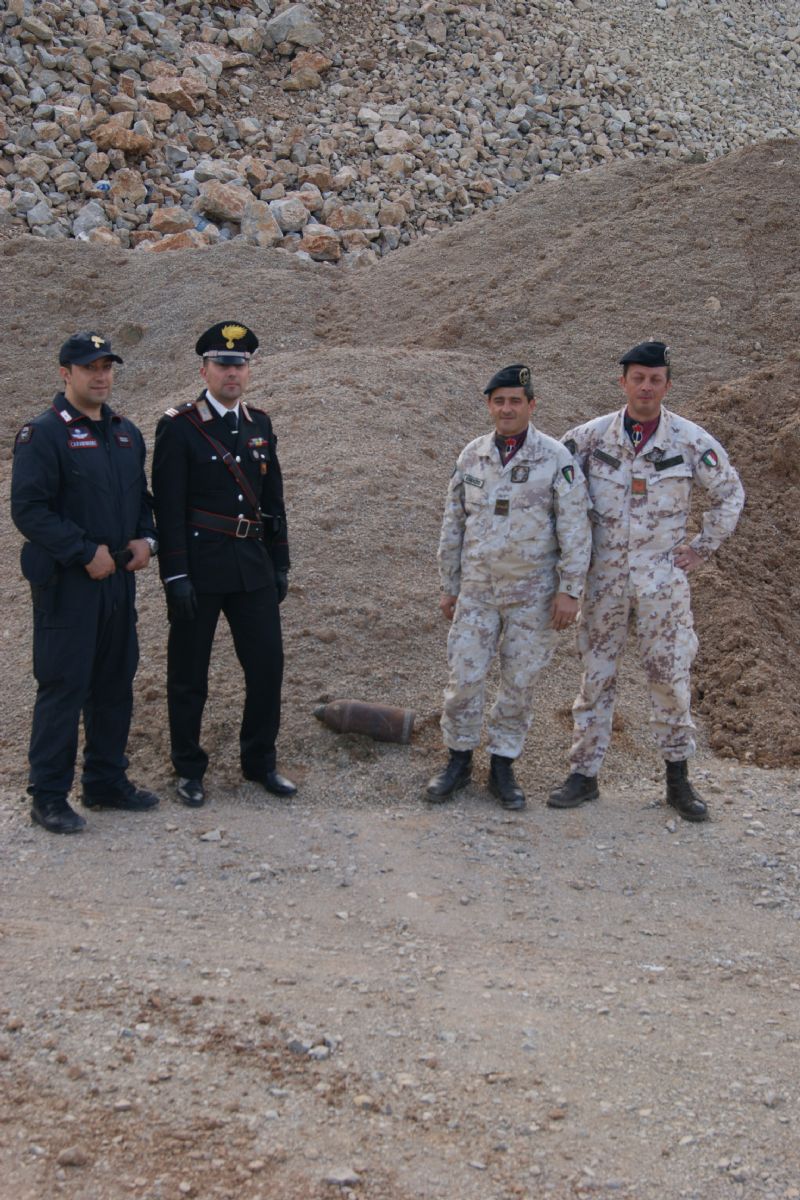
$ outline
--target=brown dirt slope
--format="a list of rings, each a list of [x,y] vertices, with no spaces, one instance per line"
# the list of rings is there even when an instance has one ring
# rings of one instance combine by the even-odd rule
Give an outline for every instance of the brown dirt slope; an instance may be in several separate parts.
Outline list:
[[[710,746],[718,753],[742,757],[766,766],[800,763],[800,697],[796,667],[800,658],[800,570],[796,557],[797,515],[800,510],[800,421],[797,379],[799,356],[796,352],[785,361],[719,387],[710,387],[691,404],[691,416],[715,431],[738,465],[747,493],[747,503],[735,539],[720,549],[713,567],[698,578],[695,604],[701,644],[696,695],[697,710],[708,718]]]
[[[444,491],[456,452],[485,425],[479,388],[502,361],[531,360],[540,397],[537,420],[551,434],[618,404],[616,359],[622,348],[651,333],[669,338],[677,367],[672,403],[680,410],[702,392],[778,363],[791,351],[800,318],[800,303],[794,284],[800,264],[800,234],[791,214],[800,185],[800,142],[767,142],[707,165],[623,164],[536,189],[492,213],[396,253],[372,269],[349,274],[236,244],[154,258],[96,247],[22,239],[0,246],[0,285],[14,305],[5,333],[5,497],[13,432],[53,393],[55,348],[77,325],[98,327],[109,334],[126,357],[114,401],[138,421],[149,440],[164,407],[196,394],[198,382],[192,346],[199,329],[224,315],[247,321],[263,336],[251,398],[268,406],[276,422],[287,484],[295,568],[285,617],[289,668],[283,742],[291,762],[325,761],[327,743],[307,714],[321,693],[367,695],[436,712],[444,671],[444,627],[436,617],[435,549]],[[30,685],[27,594],[14,568],[20,541],[4,506],[1,556],[11,567],[3,588],[9,672],[0,710],[4,725],[19,725],[4,746],[11,778],[21,785]],[[142,663],[137,684],[138,725],[132,745],[156,780],[168,757],[163,732],[163,602],[154,577],[141,586]],[[766,757],[716,681],[724,625],[699,611],[704,639],[698,679],[703,709],[721,749]],[[575,690],[578,663],[566,642],[545,694],[527,759],[547,779],[560,769],[569,733],[562,712]],[[776,471],[753,483],[749,453],[701,397],[696,413],[740,460],[752,496],[762,487],[765,507],[781,504],[787,483]],[[241,680],[220,664],[207,714],[210,750],[229,738]],[[739,573],[725,629],[760,610],[764,589],[755,569]],[[750,515],[718,564],[761,561]],[[619,724],[635,739],[646,724],[639,703],[627,714],[623,700]],[[715,592],[711,573],[698,579],[700,611]],[[788,741],[776,736],[770,761],[786,761]],[[795,690],[796,665],[785,662],[786,696]],[[760,718],[768,741],[772,696]],[[753,404],[753,431],[764,419]]]

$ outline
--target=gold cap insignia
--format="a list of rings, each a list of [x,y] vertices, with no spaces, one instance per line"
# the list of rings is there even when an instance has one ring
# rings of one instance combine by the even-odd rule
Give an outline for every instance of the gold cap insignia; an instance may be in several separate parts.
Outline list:
[[[670,346],[665,346],[663,353],[663,357],[665,365],[670,366]]]
[[[221,335],[226,341],[226,347],[230,350],[235,349],[235,341],[245,337],[247,333],[247,329],[240,325],[226,325],[221,330]]]
[[[519,386],[526,387],[530,382],[532,376],[528,367],[521,367],[518,373]]]
[[[105,344],[105,338],[98,335],[91,335],[90,339],[93,343],[96,349],[98,349]]]

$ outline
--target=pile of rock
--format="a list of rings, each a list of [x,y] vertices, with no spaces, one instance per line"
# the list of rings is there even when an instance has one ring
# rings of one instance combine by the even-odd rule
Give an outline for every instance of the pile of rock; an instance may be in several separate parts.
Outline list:
[[[430,232],[500,201],[536,180],[546,182],[620,158],[714,156],[764,136],[800,135],[797,77],[800,34],[777,10],[740,0],[653,0],[612,0],[601,11],[588,0],[458,4],[424,0],[325,0],[273,9],[272,0],[234,0],[212,6],[197,0],[80,0],[68,6],[49,0],[6,0],[0,85],[0,228],[50,238],[74,237],[152,251],[205,245],[238,237],[257,247],[281,247],[320,262],[369,262],[421,232]]]

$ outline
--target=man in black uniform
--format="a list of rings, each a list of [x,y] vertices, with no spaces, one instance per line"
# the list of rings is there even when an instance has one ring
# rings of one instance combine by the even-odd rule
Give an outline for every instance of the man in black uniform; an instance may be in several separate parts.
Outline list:
[[[207,385],[198,400],[167,411],[157,427],[153,463],[153,489],[161,549],[160,566],[170,620],[167,687],[172,761],[178,776],[177,793],[181,802],[195,808],[205,802],[203,779],[209,760],[200,743],[201,720],[208,691],[208,668],[219,613],[226,616],[245,677],[246,696],[240,734],[240,758],[243,775],[279,797],[295,794],[296,786],[277,772],[275,743],[279,727],[283,656],[279,610],[288,588],[289,559],[282,480],[271,421],[265,412],[245,405],[241,399],[250,379],[250,360],[259,345],[256,335],[240,322],[218,322],[200,337],[194,349],[202,358],[201,375]]]
[[[37,686],[29,754],[33,820],[54,833],[77,833],[87,823],[66,801],[74,778],[80,716],[83,711],[85,739],[82,778],[83,802],[87,808],[149,809],[158,804],[158,797],[127,780],[125,751],[132,712],[132,683],[138,661],[134,573],[147,566],[157,546],[144,469],[145,446],[138,428],[109,409],[114,364],[122,361],[98,333],[79,333],[66,340],[58,355],[63,386],[49,409],[19,431],[15,444],[11,497],[13,521],[27,539],[21,554],[22,571],[31,585],[34,611],[33,662]]]

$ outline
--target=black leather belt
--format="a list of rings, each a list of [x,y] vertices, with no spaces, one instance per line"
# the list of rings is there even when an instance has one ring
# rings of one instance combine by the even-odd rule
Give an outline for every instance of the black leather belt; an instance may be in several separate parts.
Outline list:
[[[242,517],[233,517],[207,512],[203,510],[191,509],[188,513],[188,523],[194,526],[225,534],[225,535],[242,539],[251,538],[263,538],[264,526],[260,520],[252,520]]]

